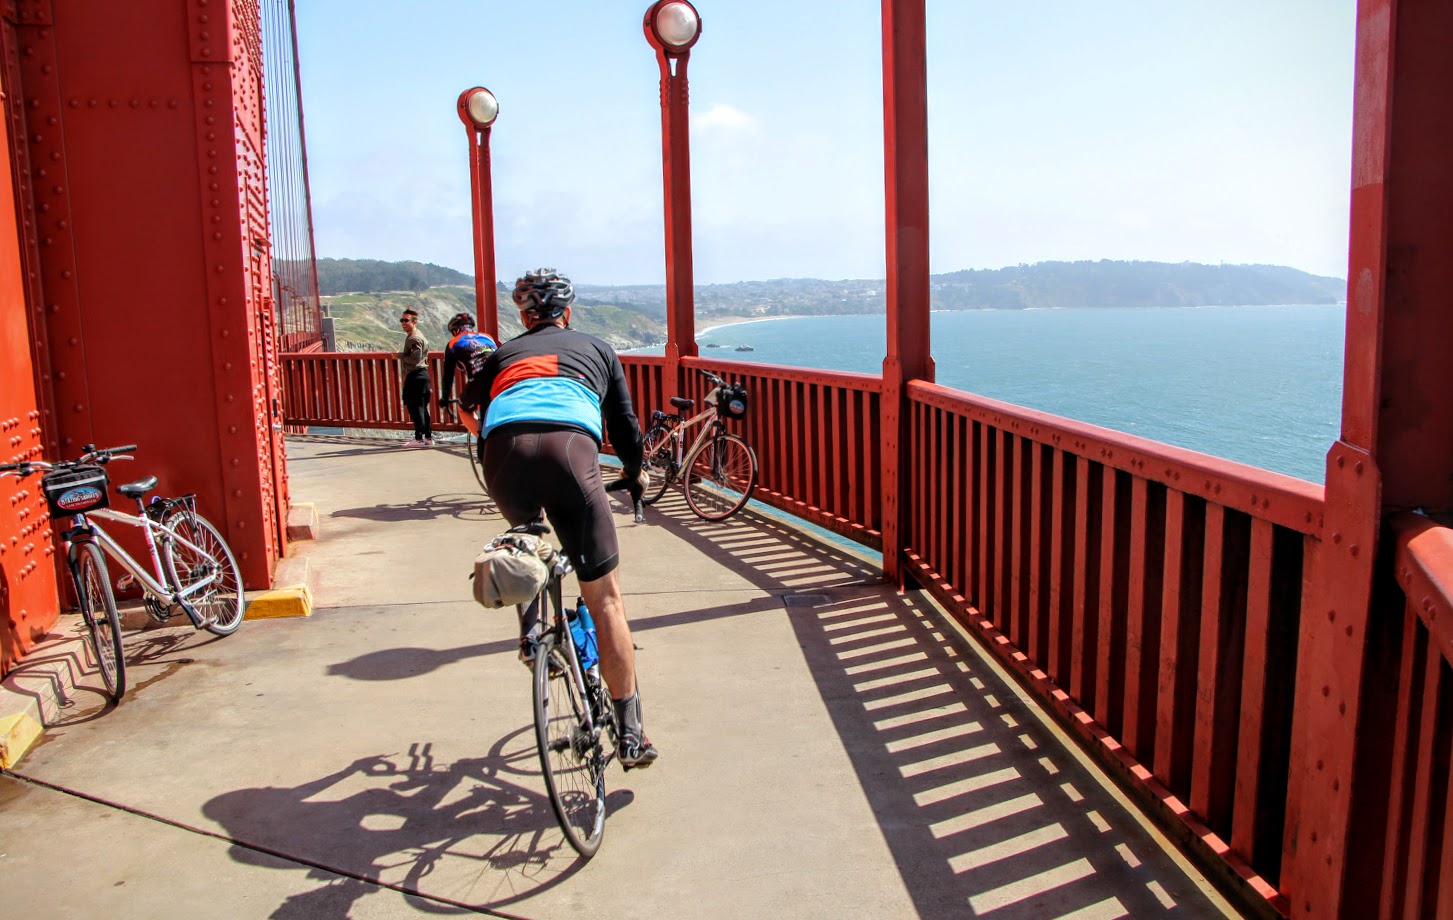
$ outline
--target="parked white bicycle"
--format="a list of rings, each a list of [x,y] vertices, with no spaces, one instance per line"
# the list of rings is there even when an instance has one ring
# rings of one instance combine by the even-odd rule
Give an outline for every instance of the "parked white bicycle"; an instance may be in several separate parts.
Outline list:
[[[242,622],[245,605],[240,570],[231,549],[216,527],[195,512],[195,496],[143,499],[158,483],[154,474],[117,487],[117,493],[137,501],[140,514],[133,515],[109,508],[107,465],[114,459],[130,459],[136,445],[99,449],[87,444],[80,459],[53,463],[37,460],[0,465],[0,476],[28,477],[39,472],[52,519],[58,528],[68,516],[72,525],[60,534],[67,547],[67,560],[79,604],[108,694],[119,703],[126,689],[125,664],[122,650],[120,620],[103,550],[127,571],[117,586],[124,590],[140,584],[148,612],[162,623],[180,609],[195,627],[222,636],[234,632]],[[97,523],[97,519],[140,528],[150,553],[150,571],[130,555]]]

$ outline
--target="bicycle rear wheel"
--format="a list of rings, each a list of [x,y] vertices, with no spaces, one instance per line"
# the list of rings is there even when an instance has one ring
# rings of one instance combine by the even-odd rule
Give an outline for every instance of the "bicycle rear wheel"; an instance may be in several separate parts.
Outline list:
[[[230,548],[216,527],[194,511],[178,509],[167,516],[163,523],[193,547],[174,540],[171,551],[175,573],[182,589],[202,578],[215,574],[218,578],[198,594],[188,597],[188,601],[208,624],[206,628],[215,635],[224,636],[234,632],[240,625],[244,617],[245,604],[240,569]]]
[[[78,546],[76,585],[82,613],[88,628],[88,633],[108,695],[116,702],[120,701],[126,689],[125,662],[122,648],[120,619],[110,584],[106,563],[99,547],[93,543],[84,543]]]
[[[658,501],[665,491],[670,482],[671,452],[671,440],[667,431],[657,430],[648,434],[643,447],[644,467],[651,479],[650,485],[642,497],[643,504],[649,505]]]
[[[756,486],[757,465],[754,453],[744,440],[733,434],[721,433],[707,441],[687,462],[685,474],[685,491],[688,504],[699,517],[711,521],[724,520],[745,505]]]
[[[479,439],[474,433],[466,433],[466,444],[472,471],[480,488],[487,492],[482,461],[479,454]]]
[[[591,732],[586,714],[588,705],[574,681],[567,654],[557,643],[557,635],[547,631],[537,647],[534,668],[534,714],[538,748],[548,796],[561,828],[570,844],[582,857],[589,858],[598,850],[604,831],[605,809],[604,775],[606,762],[599,725]]]

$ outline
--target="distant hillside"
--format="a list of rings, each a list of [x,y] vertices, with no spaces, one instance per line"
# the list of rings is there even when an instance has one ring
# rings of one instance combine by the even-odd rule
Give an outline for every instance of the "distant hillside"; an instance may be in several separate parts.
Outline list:
[[[1346,281],[1281,266],[1102,261],[1047,262],[989,270],[967,270],[931,276],[930,308],[942,310],[1300,304],[1340,302],[1345,296]],[[874,313],[885,310],[884,280],[777,279],[696,286],[696,312],[701,315],[800,315]],[[664,286],[599,286],[579,284],[576,289],[595,298],[664,318],[665,296]]]
[[[413,261],[391,262],[372,260],[333,259],[317,259],[318,280],[320,294],[329,295],[349,292],[376,293],[395,291],[422,291],[431,287],[443,285],[473,285],[473,277],[447,267]]]
[[[429,342],[431,350],[440,350],[449,339],[446,323],[459,312],[476,312],[472,280],[468,286],[439,286],[420,291],[389,291],[323,296],[322,303],[333,318],[339,351],[398,351],[403,339],[397,319],[404,309],[415,309],[420,315],[419,330]],[[590,298],[582,297],[572,318],[572,328],[597,336],[619,349],[659,344],[665,342],[666,332],[663,324],[642,313],[603,303],[592,303]],[[503,338],[508,339],[523,331],[516,309],[502,289],[497,292],[497,309]]]
[[[1312,275],[1292,268],[1266,265],[1215,265],[1102,260],[1073,262],[1047,262],[988,270],[966,270],[931,276],[930,307],[938,310],[1308,304],[1341,302],[1347,285],[1342,279]],[[463,273],[431,264],[321,258],[318,263],[321,290],[335,320],[340,346],[344,350],[395,350],[400,339],[396,316],[407,306],[421,312],[421,330],[435,348],[447,341],[446,322],[454,313],[473,309],[473,279]],[[853,314],[884,312],[886,283],[880,280],[777,279],[696,286],[695,306],[698,317]],[[665,290],[663,285],[596,286],[577,280],[578,306],[573,327],[605,339],[619,349],[660,343],[665,339]],[[499,313],[506,338],[521,331],[504,284],[498,284]]]
[[[1346,283],[1341,279],[1316,276],[1295,269],[1268,265],[1215,265],[1104,260],[1092,262],[1049,262],[990,270],[968,270],[932,276],[932,295],[935,308],[951,310],[1100,307],[1154,307],[1336,303],[1345,297]]]

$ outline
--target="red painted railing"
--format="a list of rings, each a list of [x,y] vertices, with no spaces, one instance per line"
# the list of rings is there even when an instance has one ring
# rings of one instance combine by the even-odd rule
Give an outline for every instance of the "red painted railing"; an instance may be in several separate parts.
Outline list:
[[[906,387],[910,467],[905,556],[911,573],[992,648],[1121,778],[1144,791],[1188,845],[1229,870],[1269,906],[1286,913],[1289,903],[1278,889],[1287,834],[1290,753],[1299,644],[1319,625],[1306,618],[1303,572],[1323,533],[1323,487],[1257,469],[921,382]],[[1453,533],[1410,515],[1398,520],[1396,570],[1409,602],[1368,657],[1369,740],[1360,747],[1356,813],[1362,839],[1378,839],[1383,917],[1453,907],[1453,822],[1447,821],[1453,720]],[[748,386],[752,406],[746,419],[729,424],[755,448],[761,465],[757,498],[865,543],[881,546],[881,380],[875,376],[685,358],[683,368],[712,370]],[[406,429],[394,354],[286,354],[282,362],[288,424]],[[710,384],[690,373],[685,394],[675,394],[662,357],[623,357],[637,410],[645,420],[673,394],[700,399]]]
[[[1450,751],[1453,747],[1453,602],[1453,530],[1407,512],[1388,522],[1395,544],[1393,571],[1403,594],[1402,610],[1381,610],[1387,641],[1382,643],[1381,654],[1372,659],[1371,686],[1396,690],[1381,709],[1363,716],[1380,740],[1390,735],[1388,751],[1373,750],[1374,757],[1390,752],[1386,783],[1372,781],[1372,786],[1387,790],[1387,800],[1368,809],[1386,814],[1386,841],[1368,840],[1366,857],[1382,860],[1380,900],[1377,917],[1453,916],[1453,822],[1450,818]]]
[[[413,426],[402,403],[398,355],[386,352],[330,353],[286,353],[279,364],[284,398],[284,423],[289,426],[317,426],[412,430]],[[429,407],[434,428],[441,431],[463,431],[462,427],[440,410],[438,385],[443,373],[443,352],[431,352],[430,370],[435,386]]]
[[[1307,541],[1320,535],[1323,488],[1299,480],[916,381],[908,386],[913,431],[912,508],[908,555],[922,582],[1026,679],[1046,703],[1181,820],[1186,836],[1224,859],[1264,897],[1274,900],[1282,850],[1297,640],[1301,622],[1301,582]]]

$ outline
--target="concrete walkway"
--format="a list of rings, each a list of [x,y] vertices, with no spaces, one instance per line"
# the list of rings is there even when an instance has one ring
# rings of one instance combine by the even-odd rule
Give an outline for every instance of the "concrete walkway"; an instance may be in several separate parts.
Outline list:
[[[301,439],[288,444],[292,499],[318,503],[321,539],[301,546],[316,574],[316,612],[308,619],[250,621],[225,640],[176,627],[129,634],[126,648],[132,688],[119,707],[105,708],[83,674],[60,720],[0,784],[0,885],[8,915],[26,917],[386,918],[478,912],[500,917],[841,918],[1235,916],[1220,899],[924,598],[883,587],[871,557],[811,537],[771,516],[747,514],[721,525],[696,521],[677,493],[636,526],[620,508],[624,585],[637,643],[648,730],[663,756],[652,770],[608,774],[611,812],[600,854],[583,864],[563,840],[544,794],[532,737],[528,675],[516,660],[514,613],[479,609],[466,579],[475,550],[503,527],[478,493],[463,452]]]

